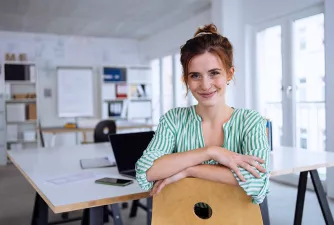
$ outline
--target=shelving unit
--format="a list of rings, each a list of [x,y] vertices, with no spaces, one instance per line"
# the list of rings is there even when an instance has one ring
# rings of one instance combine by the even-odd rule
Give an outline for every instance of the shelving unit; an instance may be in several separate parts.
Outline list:
[[[3,122],[3,126],[0,126],[4,131],[4,139],[3,144],[7,150],[16,149],[24,149],[32,147],[37,147],[38,143],[38,136],[36,131],[38,118],[37,101],[37,78],[36,65],[32,62],[16,62],[6,61],[2,66],[3,76],[1,76],[1,81],[3,86],[2,93],[3,98],[0,102],[2,106],[3,110],[0,114],[1,118],[0,118]]]
[[[147,66],[126,66],[122,67],[118,66],[103,66],[101,70],[102,72],[101,78],[102,116],[103,119],[123,120],[142,120],[149,122],[152,118],[152,93],[151,68]]]

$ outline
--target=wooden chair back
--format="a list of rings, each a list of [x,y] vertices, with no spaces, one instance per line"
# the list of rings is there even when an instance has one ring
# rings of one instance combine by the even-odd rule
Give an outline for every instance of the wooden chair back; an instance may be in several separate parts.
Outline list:
[[[253,204],[250,198],[241,187],[223,184],[196,178],[186,178],[167,186],[157,195],[153,197],[152,218],[152,225],[236,225],[263,225],[261,211],[259,205]],[[201,202],[210,205],[211,218],[203,219],[196,215],[194,209],[196,204]]]

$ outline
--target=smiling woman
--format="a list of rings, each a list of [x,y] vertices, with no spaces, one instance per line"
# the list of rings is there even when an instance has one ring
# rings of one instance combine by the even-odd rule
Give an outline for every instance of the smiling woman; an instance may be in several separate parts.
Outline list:
[[[233,57],[233,47],[227,38],[219,34],[215,26],[211,24],[198,29],[193,37],[181,47],[181,62],[183,69],[183,79],[188,91],[190,91],[199,103],[193,106],[171,109],[161,117],[158,127],[152,140],[136,164],[136,177],[139,184],[144,190],[150,190],[152,195],[156,195],[167,185],[187,177],[194,177],[232,185],[239,185],[252,197],[253,203],[260,204],[269,192],[269,173],[268,169],[270,150],[266,135],[266,120],[257,112],[247,109],[238,109],[227,105],[225,101],[225,94],[227,86],[234,76]]]

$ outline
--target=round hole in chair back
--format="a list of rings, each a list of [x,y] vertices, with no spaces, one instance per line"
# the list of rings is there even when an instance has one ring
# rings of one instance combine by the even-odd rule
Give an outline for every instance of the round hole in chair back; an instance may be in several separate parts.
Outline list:
[[[207,204],[203,202],[199,202],[194,205],[194,212],[196,215],[197,216],[202,219],[209,219],[212,215],[212,208]]]
[[[104,129],[103,127],[103,132],[106,136],[109,132],[109,128],[107,127],[106,127]]]

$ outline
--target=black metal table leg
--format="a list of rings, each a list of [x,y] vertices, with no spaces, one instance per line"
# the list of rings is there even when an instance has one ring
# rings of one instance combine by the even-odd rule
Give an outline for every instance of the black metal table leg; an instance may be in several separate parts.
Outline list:
[[[150,198],[147,198],[147,225],[151,225],[152,215],[152,207],[153,201],[152,197],[148,197]]]
[[[114,203],[116,204],[112,204],[111,207],[114,221],[114,225],[123,225],[123,224],[120,212],[120,208],[118,204],[119,203]]]
[[[31,225],[47,225],[48,223],[48,207],[47,205],[37,192],[36,191],[34,206],[32,218]]]
[[[319,204],[321,208],[322,212],[326,225],[333,225],[334,223],[333,217],[331,211],[329,207],[328,201],[326,195],[322,186],[320,178],[317,170],[311,170],[310,172],[313,185],[318,199]]]
[[[260,205],[261,213],[262,215],[263,225],[270,225],[270,221],[269,212],[267,198],[267,196],[262,203]]]
[[[307,179],[308,171],[305,171],[300,173],[298,187],[297,197],[295,211],[294,221],[294,225],[300,225],[302,224],[302,220],[304,205],[305,196],[307,183]]]
[[[104,224],[103,219],[103,214],[104,208],[103,206],[99,206],[99,207],[90,208],[89,211],[89,225],[102,225]]]
[[[133,199],[132,204],[129,217],[131,218],[136,217],[137,213],[139,200],[134,200]]]

